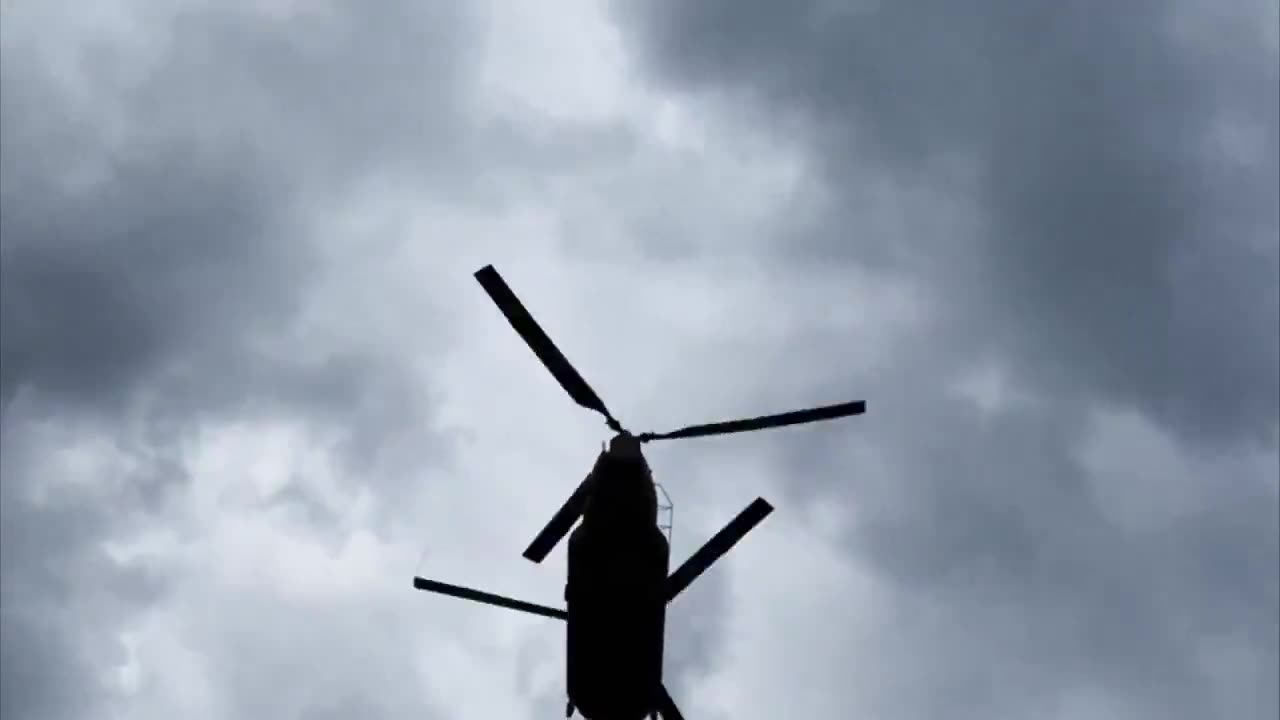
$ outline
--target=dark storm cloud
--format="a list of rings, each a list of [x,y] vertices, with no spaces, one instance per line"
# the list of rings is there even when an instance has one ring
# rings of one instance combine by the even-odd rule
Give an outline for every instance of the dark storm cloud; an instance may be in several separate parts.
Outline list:
[[[135,68],[152,48],[123,46],[98,52],[111,61],[85,79],[99,88],[102,118],[130,128],[123,147],[92,120],[96,107],[76,103],[15,33],[7,36],[2,133],[4,173],[4,396],[7,402],[22,384],[65,400],[107,406],[183,362],[189,375],[201,365],[221,366],[212,395],[231,398],[244,390],[218,385],[259,336],[279,331],[304,301],[316,267],[312,239],[306,236],[304,202],[373,172],[406,162],[430,171],[449,168],[462,126],[458,77],[464,68],[460,34],[465,19],[451,3],[429,3],[365,14],[344,3],[301,17],[272,19],[243,12],[206,10],[179,13],[166,28],[172,51],[152,67]],[[336,357],[304,391],[324,392],[351,363]],[[86,166],[101,176],[86,186],[67,177]],[[60,152],[75,147],[77,168]],[[269,375],[271,371],[234,367],[237,372]],[[338,393],[350,394],[349,383],[336,383]],[[210,386],[204,374],[195,385]]]
[[[813,429],[782,454],[778,473],[820,481],[787,483],[796,497],[841,498],[859,518],[848,547],[887,581],[902,615],[871,652],[880,696],[861,699],[883,714],[904,717],[1029,717],[1076,696],[1114,702],[1120,717],[1275,717],[1280,598],[1274,434],[1280,418],[1277,61],[1254,22],[1232,15],[1186,43],[1174,41],[1169,3],[1035,5],[1020,3],[807,3],[619,3],[636,47],[655,77],[793,135],[830,193],[821,227],[777,250],[778,261],[873,266],[923,287],[938,304],[925,328],[893,348],[893,365],[839,380],[866,389],[871,409],[856,429]],[[1132,408],[1179,440],[1174,468],[1135,444],[1124,473],[1099,474],[1081,461],[1081,449],[1099,426],[1094,411]],[[886,181],[902,189],[939,186],[973,208],[974,228],[957,224],[954,234],[915,233],[945,209],[928,205],[904,209],[907,231],[880,228],[863,212]],[[1096,484],[1136,484],[1150,477],[1151,506],[1191,487],[1193,509],[1142,528],[1125,526]],[[988,361],[998,364],[1032,404],[987,413],[951,394],[951,383]],[[1202,31],[1213,13],[1208,10],[1191,23]],[[861,351],[836,345],[832,357]]]
[[[1234,698],[1240,717],[1265,718],[1275,709],[1280,588],[1275,493],[1268,467],[1220,460],[1169,473],[1167,462],[1139,456],[1126,464],[1130,472],[1099,472],[1085,466],[1077,451],[1087,440],[1089,425],[1080,413],[1048,406],[1018,408],[985,417],[949,393],[943,382],[924,379],[938,370],[922,359],[889,372],[853,378],[879,400],[858,429],[817,433],[779,459],[779,472],[793,478],[821,478],[820,485],[789,483],[795,498],[812,497],[845,504],[856,517],[848,547],[894,589],[894,621],[875,638],[884,704],[905,717],[968,716],[1022,717],[1055,705],[1072,693],[1087,688],[1124,701],[1126,717],[1202,718],[1230,714],[1208,669],[1220,661],[1209,653],[1225,646],[1247,658],[1237,670],[1245,695]],[[1103,484],[1138,483],[1156,495],[1138,502],[1146,523],[1129,523],[1098,489]],[[1183,494],[1193,486],[1196,505],[1164,518],[1162,493]],[[1150,450],[1123,436],[1136,453]]]
[[[152,81],[130,94],[130,100],[187,136],[211,131],[232,142],[250,142],[264,149],[295,172],[337,185],[375,173],[399,172],[441,180],[440,191],[459,183],[455,175],[459,164],[476,152],[481,136],[468,131],[469,118],[461,104],[474,57],[472,18],[462,4],[448,0],[419,3],[383,3],[375,13],[359,3],[334,2],[276,19],[214,7],[177,15],[171,28],[173,51]]]
[[[7,402],[24,386],[66,402],[119,411],[121,402],[173,360],[202,361],[238,351],[225,345],[257,330],[273,330],[292,309],[299,281],[306,277],[311,263],[304,243],[292,248],[276,239],[289,230],[286,200],[236,157],[195,166],[191,157],[176,149],[129,167],[130,160],[113,169],[111,181],[80,192],[17,186],[5,194],[3,276],[3,392]],[[24,151],[7,143],[5,155]]]
[[[309,299],[320,261],[307,234],[309,205],[375,170],[425,168],[424,174],[445,174],[469,139],[460,134],[459,80],[466,68],[465,19],[453,4],[382,5],[378,13],[355,12],[359,4],[345,2],[299,20],[212,9],[152,19],[139,37],[85,43],[93,53],[70,65],[85,76],[68,80],[51,61],[37,15],[6,11],[0,109],[0,399],[3,403],[3,715],[7,718],[81,718],[105,710],[101,670],[125,662],[116,630],[168,590],[157,570],[109,557],[103,543],[145,526],[186,479],[176,443],[206,419],[264,412],[283,414],[343,434],[345,459],[364,465],[409,431],[427,432],[411,375],[388,348],[294,347],[284,354],[264,350],[287,330]],[[86,438],[102,440],[96,451],[122,453],[132,468],[73,483],[56,475],[56,458]],[[314,707],[313,716],[372,706],[355,695],[344,706]],[[254,699],[243,687],[235,696],[252,716]]]
[[[999,347],[1017,358],[1017,372],[1061,392],[1081,391],[1134,402],[1188,434],[1219,441],[1243,432],[1267,438],[1277,423],[1280,301],[1276,281],[1278,109],[1276,56],[1249,18],[1227,16],[1237,34],[1215,44],[1173,42],[1173,5],[1157,2],[1128,3],[1122,14],[1105,2],[1029,7],[1022,3],[895,3],[842,6],[835,3],[628,3],[623,17],[636,22],[641,52],[659,76],[682,88],[745,98],[739,106],[796,131],[834,193],[835,216],[805,251],[922,272],[953,312],[951,341]],[[856,212],[881,177],[928,185],[958,163],[972,166],[975,181],[964,186],[979,209],[979,227],[972,238],[939,235],[885,240]],[[905,211],[928,216],[930,207]]]
[[[0,227],[0,391],[3,401],[3,521],[0,525],[4,572],[4,704],[6,717],[83,717],[102,705],[101,685],[94,669],[120,661],[121,649],[109,635],[128,615],[117,605],[130,597],[130,571],[103,555],[101,541],[133,525],[136,498],[88,495],[51,508],[36,502],[36,495],[52,480],[32,457],[57,450],[34,441],[30,424],[21,420],[24,393],[40,397],[40,415],[67,423],[66,413],[91,415],[103,422],[115,424],[150,378],[175,363],[234,354],[226,344],[239,341],[237,325],[270,322],[288,296],[284,258],[271,233],[283,231],[279,193],[268,192],[258,177],[237,167],[197,166],[177,150],[121,159],[111,180],[69,191],[54,167],[42,172],[40,157],[74,130],[59,124],[58,104],[27,102],[30,78],[13,73],[6,53],[0,138],[3,203]],[[182,480],[181,474],[169,472],[154,478],[122,478],[124,487],[160,489]],[[105,616],[84,591],[91,588],[110,597],[116,609]]]

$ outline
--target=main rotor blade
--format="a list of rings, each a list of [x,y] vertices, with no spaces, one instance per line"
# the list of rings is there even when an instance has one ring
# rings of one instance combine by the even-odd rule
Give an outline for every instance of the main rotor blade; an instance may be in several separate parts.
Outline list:
[[[559,350],[535,320],[492,265],[488,265],[473,273],[475,277],[512,326],[577,404],[596,411],[612,421],[613,417],[603,402]]]
[[[550,552],[566,535],[583,512],[589,495],[591,475],[589,473],[523,553],[524,557],[536,563],[541,563]]]
[[[654,440],[687,438],[737,433],[828,420],[865,413],[866,405],[864,400],[845,403],[746,419],[690,426],[674,431],[660,434],[646,433],[637,437],[643,442]]]
[[[772,512],[773,507],[762,498],[757,498],[680,566],[667,580],[667,603],[671,602],[674,598]]]
[[[566,611],[510,598],[461,586],[448,584],[415,576],[413,585],[417,589],[442,594],[552,618],[566,620],[568,616]]]
[[[663,720],[684,720],[683,715],[675,704],[669,693],[664,685],[660,685],[658,704],[658,710],[661,715]]]

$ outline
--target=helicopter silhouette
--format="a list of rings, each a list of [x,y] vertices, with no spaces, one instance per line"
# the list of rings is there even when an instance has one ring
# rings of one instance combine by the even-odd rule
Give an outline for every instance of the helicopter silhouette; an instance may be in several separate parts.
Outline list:
[[[690,426],[672,432],[632,434],[622,426],[544,332],[491,264],[474,273],[477,280],[514,328],[575,402],[602,415],[615,434],[588,474],[522,554],[539,564],[570,531],[564,610],[415,576],[414,588],[565,621],[566,627],[567,718],[576,711],[588,720],[684,719],[662,681],[666,609],[667,605],[774,510],[764,498],[757,498],[669,575],[669,542],[658,524],[658,503],[654,480],[641,448],[645,442],[736,433],[840,418],[865,413],[865,402],[858,401],[754,418]]]

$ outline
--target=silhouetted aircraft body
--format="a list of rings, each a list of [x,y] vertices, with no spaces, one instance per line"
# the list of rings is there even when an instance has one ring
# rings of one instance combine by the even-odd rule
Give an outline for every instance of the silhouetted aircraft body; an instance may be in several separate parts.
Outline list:
[[[829,419],[863,413],[866,405],[861,401],[750,419],[693,426],[669,433],[632,435],[620,425],[540,328],[492,267],[486,266],[475,275],[511,323],[575,401],[602,414],[617,434],[597,459],[592,470],[524,552],[525,557],[539,564],[561,539],[569,534],[568,567],[564,610],[418,577],[413,580],[416,588],[566,621],[567,716],[577,711],[588,720],[634,720],[661,715],[664,720],[684,720],[662,681],[666,606],[774,509],[759,497],[669,575],[669,544],[658,523],[657,495],[651,472],[640,446],[643,442],[739,432]]]
[[[666,602],[665,591],[669,561],[669,544],[657,523],[657,497],[643,457],[624,457],[615,451],[602,453],[590,477],[595,483],[581,523],[570,535],[568,543],[568,575],[565,593],[567,612],[567,688],[570,701],[587,719],[637,720],[657,708],[661,691]]]

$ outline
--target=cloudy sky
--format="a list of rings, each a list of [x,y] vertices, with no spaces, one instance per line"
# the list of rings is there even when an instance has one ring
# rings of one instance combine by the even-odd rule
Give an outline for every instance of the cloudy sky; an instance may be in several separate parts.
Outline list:
[[[640,431],[862,398],[868,415],[821,426],[652,446],[648,456],[675,501],[676,563],[758,494],[779,510],[671,608],[667,680],[689,720],[817,718],[1068,720],[1276,718],[1280,667],[1280,358],[1277,0],[1018,3],[642,0],[513,3],[490,0],[74,2],[3,0],[0,53],[2,607],[0,709],[5,720],[125,719],[552,718],[563,712],[563,638],[558,623],[413,592],[415,572],[555,605],[563,590],[564,552],[535,567],[519,553],[590,466],[607,429],[572,404],[491,306],[470,273],[492,261],[624,422]]]

